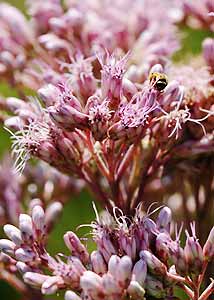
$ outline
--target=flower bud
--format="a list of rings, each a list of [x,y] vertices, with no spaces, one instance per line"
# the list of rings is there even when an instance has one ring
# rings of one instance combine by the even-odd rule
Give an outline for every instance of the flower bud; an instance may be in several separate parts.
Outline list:
[[[76,274],[77,272],[79,276],[83,276],[82,275],[86,270],[86,269],[80,260],[80,259],[74,256],[70,256],[68,260],[68,262],[71,266],[75,268]]]
[[[170,257],[175,266],[177,273],[179,273],[181,275],[186,275],[188,271],[188,264],[187,264],[184,252],[184,251],[178,244],[173,248],[172,247],[171,252]]]
[[[156,73],[154,72],[163,73],[164,72],[163,68],[161,64],[154,64],[156,65],[152,66],[151,70],[150,68],[150,73]]]
[[[21,236],[23,240],[23,241],[32,243],[33,237],[33,232],[32,221],[31,217],[26,214],[20,214],[19,219],[19,227],[21,232]]]
[[[53,202],[46,208],[45,215],[45,224],[47,224],[48,229],[52,227],[53,227],[54,223],[56,223],[57,222],[62,211],[63,207],[62,203],[58,202]]]
[[[77,295],[77,294],[72,291],[66,291],[65,296],[65,300],[82,300],[82,298]]]
[[[4,121],[4,123],[5,127],[13,129],[18,131],[19,130],[24,126],[24,123],[22,119],[21,121],[21,118],[17,116],[14,116],[10,117]]]
[[[11,257],[9,255],[2,252],[0,254],[0,262],[4,262],[2,263],[6,264],[10,265],[9,264],[13,265],[16,261]]]
[[[49,24],[52,32],[53,31],[57,36],[63,36],[66,32],[66,23],[64,19],[60,18],[52,18],[49,20]]]
[[[210,232],[206,242],[203,248],[203,253],[206,259],[209,260],[213,259],[214,257],[214,227],[213,227]]]
[[[131,99],[134,95],[135,94],[137,93],[137,89],[136,87],[129,79],[125,78],[124,78],[122,82],[122,88],[123,94],[128,98],[126,99]]]
[[[30,26],[29,26],[27,21],[22,13],[16,8],[6,3],[1,3],[0,6],[0,17],[1,21],[6,23],[10,30],[14,40],[19,44],[25,46],[32,42],[32,34],[30,30]]]
[[[28,106],[24,101],[18,98],[14,97],[9,97],[6,99],[6,103],[9,108],[12,112],[16,113],[16,111],[22,109],[26,109]]]
[[[48,107],[55,104],[57,99],[59,96],[59,89],[55,86],[53,84],[49,84],[39,89],[38,92],[39,97],[41,98],[44,103],[46,107]]]
[[[144,221],[144,226],[146,230],[150,233],[156,234],[157,232],[157,227],[155,222],[151,219],[147,217],[146,217]]]
[[[131,299],[138,300],[143,300],[144,298],[145,291],[141,285],[140,286],[139,282],[135,281],[132,280],[129,285],[127,291],[131,298]]]
[[[36,254],[29,248],[20,248],[15,251],[15,255],[18,261],[19,260],[23,262],[31,262],[35,260],[36,256]]]
[[[90,258],[91,258],[92,267],[95,273],[99,274],[97,275],[102,275],[107,272],[107,268],[106,264],[102,255],[99,251],[93,251],[91,254]]]
[[[130,237],[127,235],[122,235],[120,241],[121,247],[125,253],[126,254],[132,258],[134,261],[136,257],[136,249],[137,251],[136,245],[136,241],[134,237]]]
[[[12,225],[8,224],[3,227],[4,231],[8,238],[9,238],[18,246],[20,246],[23,242],[21,237],[21,233],[19,229]]]
[[[38,205],[41,206],[42,206],[43,203],[42,202],[39,198],[34,198],[30,200],[28,207],[29,214],[32,214],[32,211],[34,207]]]
[[[79,257],[80,259],[83,263],[87,263],[89,259],[89,255],[88,252],[85,247],[80,241],[79,239],[73,232],[69,231],[64,236],[64,241],[66,245],[73,255]]]
[[[95,273],[91,271],[86,271],[80,279],[80,285],[82,289],[88,293],[93,299],[93,295],[96,300],[96,296],[102,294],[103,290],[102,283],[102,278],[98,275]]]
[[[75,127],[81,129],[87,127],[88,123],[88,116],[85,114],[79,111],[73,107],[67,104],[61,104],[61,105],[57,107],[53,106],[49,107],[49,113],[52,120],[58,125],[63,128],[67,130],[73,131]]]
[[[56,293],[57,289],[58,291],[58,286],[63,285],[64,283],[63,279],[59,276],[49,276],[43,283],[41,288],[42,294],[48,295]]]
[[[64,51],[67,55],[68,47],[69,45],[67,41],[62,39],[58,37],[52,33],[48,33],[46,34],[40,35],[38,38],[38,42],[46,49],[54,53],[55,54],[60,51],[63,53]]]
[[[0,250],[5,253],[10,255],[14,255],[14,252],[16,245],[15,243],[9,240],[5,239],[1,239],[0,242]]]
[[[42,233],[43,235],[45,228],[45,215],[44,211],[42,207],[38,205],[37,204],[34,208],[33,206],[32,213],[32,219],[34,227],[36,229],[37,235],[38,233],[40,234]]]
[[[109,260],[108,265],[108,271],[113,275],[114,275],[116,270],[117,270],[120,260],[119,256],[115,255],[112,255]]]
[[[146,277],[147,271],[147,266],[146,262],[142,259],[140,259],[140,260],[136,262],[133,268],[132,273],[132,281],[138,282],[141,286],[143,285]]]
[[[74,8],[72,8],[68,10],[64,17],[66,22],[69,27],[72,26],[70,27],[76,28],[82,25],[83,23],[83,19],[84,17],[82,13],[78,10]]]
[[[185,258],[188,264],[189,270],[197,274],[201,273],[204,259],[202,249],[199,243],[195,237],[192,237],[188,236],[186,242],[186,244],[184,250]]]
[[[140,256],[147,264],[147,266],[149,270],[152,274],[165,276],[167,271],[167,269],[165,265],[155,256],[150,252],[146,250],[144,250],[140,252]]]
[[[8,51],[2,51],[0,54],[0,59],[1,63],[3,63],[6,67],[11,68],[15,67],[14,66],[14,56]]]
[[[112,255],[116,254],[117,251],[115,249],[112,242],[111,241],[109,236],[108,235],[104,235],[102,238],[102,247],[99,248],[99,249],[103,256],[106,261],[107,262],[108,262]]]
[[[21,274],[23,274],[27,272],[30,272],[31,270],[31,269],[26,263],[19,261],[16,263],[16,266],[18,270]]]
[[[107,273],[108,274],[104,274],[102,278],[103,282],[103,288],[105,292],[105,294],[110,295],[114,294],[118,294],[120,292],[121,288],[121,287],[115,279],[111,274]]]
[[[41,287],[41,286],[45,281],[46,280],[50,277],[49,276],[38,273],[30,272],[26,272],[28,273],[25,273],[23,277],[25,282],[26,283],[33,286],[37,287]]]
[[[170,208],[166,207],[162,208],[159,214],[156,222],[157,226],[160,230],[165,230],[169,232],[170,231],[170,227],[172,216],[172,214]]]
[[[116,279],[120,284],[121,285],[126,285],[129,281],[131,277],[132,265],[132,261],[130,257],[128,256],[123,256],[120,260],[117,270],[115,270],[116,278]]]
[[[214,68],[214,39],[210,38],[206,38],[203,42],[202,46],[203,48],[203,55],[206,62],[209,67],[211,67],[212,71]]]

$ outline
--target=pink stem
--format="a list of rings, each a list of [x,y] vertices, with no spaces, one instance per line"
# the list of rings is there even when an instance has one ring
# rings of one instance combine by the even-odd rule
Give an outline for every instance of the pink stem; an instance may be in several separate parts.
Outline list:
[[[212,281],[208,287],[206,289],[200,296],[198,300],[204,300],[208,299],[208,298],[214,291],[214,280],[212,280]]]

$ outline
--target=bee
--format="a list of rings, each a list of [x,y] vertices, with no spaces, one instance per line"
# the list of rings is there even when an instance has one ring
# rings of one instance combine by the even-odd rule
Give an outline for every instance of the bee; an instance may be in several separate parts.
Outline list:
[[[153,87],[157,90],[161,92],[162,91],[163,91],[168,84],[168,80],[167,76],[163,73],[155,72],[151,72],[149,75],[149,81],[152,87]]]

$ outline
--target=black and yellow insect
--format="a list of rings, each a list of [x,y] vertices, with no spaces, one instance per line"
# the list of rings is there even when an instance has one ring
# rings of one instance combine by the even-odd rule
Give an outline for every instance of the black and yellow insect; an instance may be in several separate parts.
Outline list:
[[[167,76],[163,73],[155,72],[151,72],[149,75],[149,81],[152,86],[157,90],[159,91],[163,91],[168,84],[168,80]]]

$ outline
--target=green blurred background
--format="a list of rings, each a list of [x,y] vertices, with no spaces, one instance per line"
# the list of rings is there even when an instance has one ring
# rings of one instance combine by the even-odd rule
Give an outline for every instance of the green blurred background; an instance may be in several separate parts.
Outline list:
[[[92,200],[91,196],[86,192],[88,191],[83,191],[79,196],[67,203],[64,209],[63,214],[50,238],[49,246],[49,250],[51,254],[55,254],[58,252],[68,253],[68,252],[64,245],[63,240],[63,234],[68,230],[74,230],[75,232],[77,226],[81,224],[88,224],[94,217],[94,213],[91,204]],[[175,54],[174,61],[178,62],[183,61],[188,61],[188,59],[192,54],[196,55],[200,53],[201,49],[201,42],[205,37],[210,35],[210,32],[200,31],[185,28],[181,28],[182,44],[182,48],[179,52]],[[19,295],[10,287],[4,282],[0,281],[0,291],[1,299],[5,300],[8,299],[12,300],[15,299],[20,299],[20,295]],[[0,128],[0,156],[2,157],[3,153],[6,153],[10,148],[10,142],[9,135],[3,130],[5,129]],[[5,96],[16,96],[16,93],[7,87],[7,85],[0,83],[0,94],[3,94]],[[14,5],[24,11],[24,0],[9,0],[3,2],[8,2]],[[83,236],[87,233],[88,229],[84,229],[78,230],[79,236]],[[93,248],[92,243],[89,238],[89,248]],[[62,295],[58,295],[56,299],[63,299]],[[52,296],[51,299],[55,299]]]

